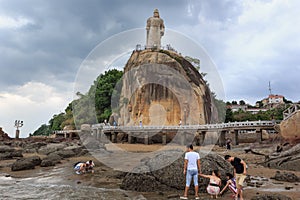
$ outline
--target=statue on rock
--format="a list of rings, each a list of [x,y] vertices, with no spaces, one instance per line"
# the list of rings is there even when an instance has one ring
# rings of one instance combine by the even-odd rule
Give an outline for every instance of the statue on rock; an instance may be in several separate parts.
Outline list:
[[[153,17],[148,18],[147,23],[146,29],[147,31],[147,35],[146,48],[155,48],[160,49],[161,45],[161,38],[164,34],[164,30],[165,30],[163,19],[160,18],[158,9],[155,9],[154,12]]]

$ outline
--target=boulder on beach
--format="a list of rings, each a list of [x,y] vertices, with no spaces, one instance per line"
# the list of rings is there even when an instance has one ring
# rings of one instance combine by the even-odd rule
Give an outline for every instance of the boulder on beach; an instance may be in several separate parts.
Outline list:
[[[22,150],[18,150],[9,146],[5,145],[1,145],[0,148],[0,160],[5,160],[12,159],[16,157],[23,157]]]
[[[182,150],[168,150],[159,152],[155,157],[147,159],[139,166],[134,169],[133,171],[126,174],[122,182],[121,187],[123,189],[132,190],[142,192],[149,192],[169,190],[183,190],[185,183],[185,177],[183,173],[184,153]],[[221,176],[222,181],[226,182],[225,174],[228,172],[233,172],[231,165],[227,162],[220,156],[216,154],[212,153],[205,154],[200,152],[201,170],[203,174],[211,174],[211,170],[215,169],[219,169]],[[208,179],[204,179],[199,177],[199,192],[206,192],[206,188],[209,181]],[[157,169],[157,165],[161,165],[163,163],[173,159],[174,157],[179,159],[174,161],[170,164],[159,169]],[[191,184],[191,190],[193,190],[193,186]]]
[[[38,153],[45,155],[47,155],[53,152],[57,152],[56,151],[64,149],[67,145],[64,143],[52,143],[48,144],[46,146],[42,146],[38,151]]]
[[[299,169],[300,163],[300,144],[298,144],[286,150],[279,153],[274,154],[267,157],[266,162],[265,160],[264,165],[268,167],[277,169],[286,170],[300,171],[300,167]]]
[[[36,166],[41,164],[41,160],[40,157],[36,156],[31,156],[33,157],[23,158],[19,159],[12,164],[11,169],[13,171],[18,171],[23,170],[34,169],[35,167]]]
[[[56,164],[61,162],[62,157],[57,154],[58,153],[52,152],[54,153],[51,153],[44,158],[42,160],[40,166],[43,167],[55,166]]]
[[[298,177],[293,173],[288,172],[280,173],[280,171],[277,171],[274,177],[271,177],[271,179],[274,179],[278,181],[293,182],[299,182],[300,180],[300,178]]]

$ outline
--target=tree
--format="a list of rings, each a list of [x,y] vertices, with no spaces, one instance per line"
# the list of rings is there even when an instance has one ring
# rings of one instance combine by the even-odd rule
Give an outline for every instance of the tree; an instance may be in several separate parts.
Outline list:
[[[105,73],[99,76],[94,84],[96,86],[94,95],[95,99],[95,105],[97,116],[97,120],[100,121],[105,121],[103,120],[108,119],[112,112],[111,108],[112,98],[115,98],[113,102],[118,104],[119,102],[120,96],[120,91],[117,91],[115,87],[117,83],[121,78],[123,76],[123,72],[116,69],[112,70],[106,71]],[[118,88],[122,85],[118,84]],[[115,108],[119,105],[114,105]],[[91,90],[90,93],[94,93]]]
[[[237,105],[237,101],[232,101],[231,105],[232,104],[233,105]]]
[[[246,105],[245,101],[244,100],[240,100],[239,103],[239,105]]]
[[[64,127],[61,127],[62,124],[65,119],[64,113],[61,113],[57,115],[55,114],[52,119],[50,119],[49,123],[51,131],[52,130],[60,130]]]
[[[196,58],[193,58],[189,56],[185,56],[185,59],[191,63],[199,72],[200,69],[200,60]]]
[[[52,132],[49,125],[44,124],[42,125],[35,131],[34,132],[32,135],[35,136],[41,135],[45,136],[49,136]]]

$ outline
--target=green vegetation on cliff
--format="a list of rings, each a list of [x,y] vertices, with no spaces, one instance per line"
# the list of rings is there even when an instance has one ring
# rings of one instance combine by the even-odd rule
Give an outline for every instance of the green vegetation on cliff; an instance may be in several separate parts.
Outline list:
[[[55,115],[49,120],[48,125],[44,124],[36,130],[33,134],[34,136],[39,135],[47,135],[51,134],[54,130],[61,130],[68,125],[68,128],[73,129],[75,128],[75,121],[76,119],[76,125],[77,127],[85,123],[92,123],[101,122],[105,119],[109,119],[112,112],[111,107],[111,99],[116,83],[122,78],[123,72],[116,69],[112,69],[104,72],[104,74],[100,74],[91,86],[87,94],[82,94],[77,92],[78,99],[72,101],[65,110],[66,111]],[[75,108],[76,112],[75,118],[74,120],[74,110]],[[91,108],[92,105],[95,108]],[[96,117],[95,114],[94,109],[96,112]]]

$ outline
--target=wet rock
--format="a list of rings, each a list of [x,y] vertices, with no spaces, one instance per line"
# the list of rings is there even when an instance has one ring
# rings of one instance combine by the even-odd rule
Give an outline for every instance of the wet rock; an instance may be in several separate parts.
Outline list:
[[[251,198],[251,200],[292,200],[291,198],[284,195],[278,194],[261,194],[263,195],[258,195]]]
[[[32,156],[34,157],[31,157],[19,159],[12,164],[11,169],[13,171],[17,171],[30,169],[34,169],[35,167],[36,166],[41,164],[41,160],[40,157],[36,156]]]
[[[44,161],[43,159],[40,165],[42,167],[44,167],[55,166],[56,162],[54,161],[45,159]]]
[[[300,181],[300,178],[298,177],[293,173],[288,172],[280,173],[280,171],[277,171],[274,177],[271,177],[271,179],[274,179],[278,181],[292,182],[296,182]]]
[[[13,148],[13,151],[9,151],[4,153],[0,153],[0,160],[5,160],[12,159],[16,157],[23,157],[22,152],[21,150],[14,150]]]
[[[27,143],[23,145],[24,152],[29,153],[34,153],[38,152],[38,148],[39,150],[42,146],[46,146],[48,144],[45,142],[33,142],[31,143]]]
[[[53,152],[57,152],[56,151],[64,149],[66,146],[66,144],[62,143],[52,143],[48,144],[45,146],[43,146],[37,151],[41,154],[47,155]]]
[[[269,155],[264,163],[264,165],[268,167],[277,169],[286,170],[300,171],[300,167],[299,169],[300,163],[300,144],[298,144],[286,150],[279,153],[277,152],[274,154]]]
[[[76,155],[75,152],[74,152],[71,150],[60,150],[56,152],[55,153],[63,158],[68,158],[72,157]]]
[[[54,166],[58,163],[60,163],[60,161],[62,158],[62,157],[55,153],[50,153],[48,156],[43,159],[40,165],[42,166],[40,167],[45,167]]]
[[[76,154],[80,154],[83,149],[83,146],[80,146],[76,144],[75,145],[69,146],[64,148],[64,150],[70,150],[74,152]]]
[[[289,190],[294,188],[291,186],[286,186],[285,189],[288,190]]]
[[[123,180],[121,187],[123,189],[148,192],[153,191],[180,190],[184,187],[185,183],[185,177],[183,173],[184,153],[182,150],[168,150],[160,152],[152,158],[146,159],[144,163],[134,169],[132,173],[127,173]],[[225,176],[226,172],[232,172],[233,170],[230,164],[227,162],[220,156],[216,154],[211,153],[209,154],[200,156],[201,164],[201,170],[203,174],[211,174],[211,170],[215,169],[219,169],[223,182],[226,182],[226,178]],[[209,181],[209,179],[199,178],[199,192],[206,192],[206,188]],[[164,163],[170,163],[158,169],[157,167]],[[174,157],[179,159],[174,161]],[[193,187],[191,184],[191,190]]]
[[[11,147],[5,145],[1,145],[0,148],[0,153],[4,153],[11,152],[15,151],[15,149]]]

